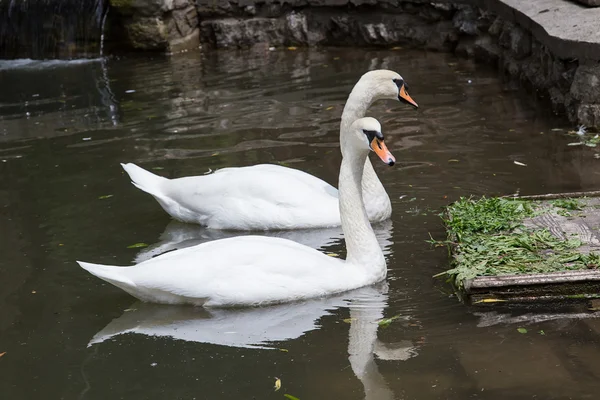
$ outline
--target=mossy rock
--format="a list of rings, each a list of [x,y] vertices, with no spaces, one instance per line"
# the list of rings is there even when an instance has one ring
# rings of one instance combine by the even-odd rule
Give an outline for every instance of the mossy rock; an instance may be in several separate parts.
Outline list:
[[[141,18],[133,22],[127,24],[126,28],[128,32],[129,39],[133,48],[143,50],[160,50],[168,48],[168,39],[167,30],[163,21],[158,18]]]
[[[133,5],[134,0],[109,0],[109,5],[110,3],[111,8],[115,9],[119,14],[125,15],[129,15],[133,14],[134,8],[134,3]]]

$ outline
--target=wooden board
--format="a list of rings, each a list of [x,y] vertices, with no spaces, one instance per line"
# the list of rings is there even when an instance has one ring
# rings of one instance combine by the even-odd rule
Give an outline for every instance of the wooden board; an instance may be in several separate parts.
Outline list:
[[[495,276],[481,276],[464,282],[464,288],[460,294],[466,302],[478,305],[492,305],[502,303],[526,303],[579,301],[600,298],[600,269],[571,271],[549,273],[526,274]],[[555,236],[563,240],[577,237],[583,244],[577,250],[583,253],[595,252],[600,253],[600,191],[592,192],[566,193],[517,197],[523,200],[538,200],[542,203],[561,198],[577,198],[582,206],[582,211],[571,211],[569,217],[556,214],[546,214],[524,220],[524,226],[532,228],[546,228]]]

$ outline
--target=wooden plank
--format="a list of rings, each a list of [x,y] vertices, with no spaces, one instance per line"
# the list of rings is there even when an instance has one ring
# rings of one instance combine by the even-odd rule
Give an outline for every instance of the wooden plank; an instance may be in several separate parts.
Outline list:
[[[463,282],[462,299],[469,303],[479,305],[491,305],[509,303],[528,303],[577,301],[600,298],[600,269],[585,270],[494,276],[479,276]],[[543,207],[552,200],[570,198],[577,198],[583,210],[568,210],[569,216],[553,212],[524,220],[525,228],[546,228],[555,236],[563,241],[577,237],[583,244],[576,250],[583,253],[595,252],[600,254],[600,191],[589,191],[572,193],[557,193],[528,196],[503,196],[508,197],[541,202]],[[460,247],[453,245],[450,250],[455,255]]]

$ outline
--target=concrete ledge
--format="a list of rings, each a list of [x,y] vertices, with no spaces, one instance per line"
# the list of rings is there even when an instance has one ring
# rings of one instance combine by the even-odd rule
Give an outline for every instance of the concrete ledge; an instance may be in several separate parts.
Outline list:
[[[557,57],[566,59],[571,58],[594,60],[600,60],[600,9],[591,9],[567,0],[539,0],[533,1],[511,0],[482,0],[474,2],[482,9],[496,14],[504,19],[518,24],[529,31],[544,45],[550,49]]]

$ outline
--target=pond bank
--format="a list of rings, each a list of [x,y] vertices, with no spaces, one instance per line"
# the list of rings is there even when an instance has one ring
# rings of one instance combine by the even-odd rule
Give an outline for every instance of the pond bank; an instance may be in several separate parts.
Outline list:
[[[508,77],[522,81],[548,100],[554,112],[566,115],[571,122],[589,127],[600,127],[600,36],[597,31],[597,22],[600,18],[600,8],[592,8],[564,0],[544,0],[533,2],[522,2],[518,0],[461,0],[432,2],[417,0],[364,1],[328,0],[294,0],[287,2],[227,0],[155,0],[148,2],[136,0],[111,0],[112,13],[111,35],[113,40],[124,41],[127,47],[142,50],[176,52],[201,46],[207,48],[243,48],[261,46],[267,51],[270,47],[293,46],[411,46],[432,50],[453,52],[458,55],[495,65]],[[125,28],[120,32],[114,27],[118,25]]]

